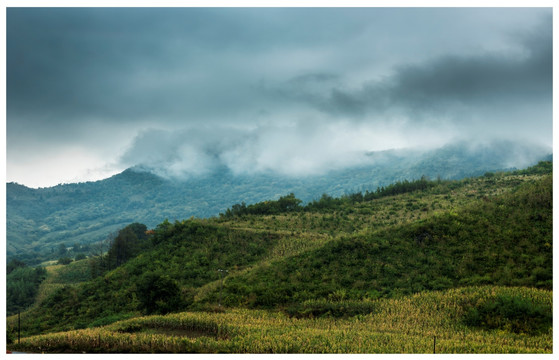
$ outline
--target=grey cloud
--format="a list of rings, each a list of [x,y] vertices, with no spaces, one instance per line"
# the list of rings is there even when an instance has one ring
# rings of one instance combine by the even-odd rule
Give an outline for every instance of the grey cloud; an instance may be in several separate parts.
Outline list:
[[[443,118],[446,122],[464,123],[464,112],[483,117],[486,126],[492,123],[497,127],[512,123],[519,113],[527,114],[532,113],[531,120],[540,123],[550,123],[552,100],[552,60],[551,21],[548,17],[535,30],[517,35],[516,43],[523,47],[524,52],[515,56],[509,54],[493,53],[465,56],[450,55],[436,58],[413,65],[401,66],[396,67],[394,73],[379,80],[363,82],[361,86],[348,89],[338,84],[344,80],[336,77],[337,83],[320,82],[324,87],[321,93],[308,91],[299,81],[291,81],[277,92],[291,94],[292,98],[305,102],[327,115],[336,116],[342,115],[360,121],[376,121],[380,124],[395,113],[406,116],[411,124],[419,125],[423,121]],[[479,124],[471,123],[473,131],[481,131]],[[529,126],[527,120],[518,121],[525,128]],[[517,131],[522,132],[521,126]],[[487,127],[491,131],[496,129]]]
[[[139,119],[162,119],[167,122],[220,121],[228,115],[264,108],[274,111],[304,101],[326,113],[357,116],[393,105],[420,103],[441,95],[471,96],[494,84],[506,85],[502,80],[517,69],[511,62],[509,72],[498,58],[445,57],[435,63],[400,68],[387,87],[362,83],[360,92],[353,83],[349,88],[340,85],[340,80],[352,73],[354,66],[362,67],[371,62],[413,58],[423,43],[426,53],[435,50],[434,45],[424,40],[429,35],[435,37],[437,24],[453,29],[460,41],[464,39],[463,29],[452,25],[457,16],[474,19],[481,14],[499,12],[495,10],[463,9],[290,9],[28,9],[8,9],[7,41],[7,97],[9,120],[16,117],[62,124],[78,121],[82,117],[111,119],[120,122],[135,122]],[[280,67],[286,67],[287,77],[294,77],[285,90],[292,93],[279,104],[272,95],[262,94],[256,85],[261,79],[273,82]],[[310,54],[324,52],[324,59],[299,59],[302,50]],[[456,82],[470,80],[469,86],[455,87]],[[524,41],[526,46],[538,45],[528,36]],[[311,74],[300,72],[308,66],[317,69]],[[508,16],[524,13],[507,9]],[[472,32],[479,33],[486,28],[479,26]],[[515,84],[526,79],[516,76]],[[484,72],[494,77],[478,77]],[[539,54],[548,48],[534,50]]]
[[[190,127],[171,131],[159,129],[147,129],[138,134],[134,139],[131,145],[121,157],[119,161],[124,167],[141,166],[150,169],[162,176],[170,178],[183,178],[208,174],[223,165],[220,158],[224,152],[239,145],[241,140],[246,140],[247,134],[233,128]]]
[[[492,101],[503,99],[510,101],[521,98],[526,102],[537,100],[551,101],[552,76],[551,49],[550,33],[544,33],[527,47],[528,53],[526,58],[511,58],[510,56],[490,55],[471,57],[444,57],[432,63],[402,68],[396,74],[391,96],[397,101],[417,105],[421,102],[433,103],[442,100],[466,103],[474,103]]]
[[[189,176],[225,165],[237,173],[250,170],[304,173],[360,163],[363,151],[415,145],[420,140],[436,144],[459,133],[469,135],[483,130],[496,136],[515,136],[522,132],[549,140],[551,124],[551,9],[502,9],[278,8],[186,8],[182,9],[59,8],[7,8],[7,111],[8,157],[14,160],[23,148],[27,154],[60,144],[80,143],[91,152],[105,158],[110,143],[111,160],[120,156],[121,166],[140,164],[168,169],[168,176]],[[535,27],[543,13],[548,19]]]
[[[100,8],[22,9],[8,9],[7,33],[8,91],[8,113],[14,116],[34,115],[39,118],[47,112],[58,123],[70,122],[81,116],[112,118],[118,121],[134,121],[139,117],[165,117],[171,121],[178,121],[186,115],[211,117],[247,106],[248,99],[258,99],[258,93],[252,90],[249,83],[257,81],[255,71],[265,74],[275,69],[257,69],[258,63],[251,63],[251,58],[277,47],[284,52],[337,39],[347,34],[343,23],[328,21],[338,14],[332,10],[260,9],[114,9]],[[319,31],[312,31],[315,23],[322,23]],[[308,21],[311,12],[315,15],[318,20]]]

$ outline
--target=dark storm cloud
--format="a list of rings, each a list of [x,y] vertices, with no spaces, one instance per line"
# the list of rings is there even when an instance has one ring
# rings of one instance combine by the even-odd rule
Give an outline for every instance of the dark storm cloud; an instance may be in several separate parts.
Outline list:
[[[298,77],[279,88],[278,93],[309,104],[328,114],[345,115],[361,119],[368,115],[383,114],[388,111],[398,110],[415,114],[415,120],[420,120],[424,112],[430,114],[450,111],[457,105],[474,108],[480,106],[498,106],[504,113],[517,105],[537,107],[544,106],[551,108],[552,98],[552,35],[551,18],[546,18],[544,22],[536,28],[540,31],[519,35],[515,42],[523,48],[524,52],[513,57],[509,54],[491,53],[469,56],[442,56],[419,64],[398,66],[392,75],[376,81],[367,82],[357,89],[347,90],[339,86],[339,78],[333,75],[317,77],[313,74]],[[322,86],[321,92],[309,91],[310,85],[318,84]],[[332,83],[332,79],[338,80],[336,84]]]
[[[158,11],[115,9],[8,9],[8,40],[8,112],[19,115],[43,111],[56,116],[56,121],[75,121],[76,116],[118,117],[119,121],[125,121],[135,117],[156,113],[158,109],[166,108],[171,113],[180,106],[181,100],[175,84],[168,82],[164,93],[154,78],[167,76],[179,66],[178,61],[189,57],[188,52],[182,52],[181,44],[172,47],[168,45],[179,40],[172,37],[174,29],[165,27],[165,22],[157,21]],[[190,24],[194,17],[185,14],[184,24]],[[184,25],[184,30],[188,31],[188,25]],[[181,40],[187,42],[195,38]],[[178,26],[176,21],[169,22]]]
[[[288,8],[7,8],[7,124],[8,174],[16,168],[34,177],[33,163],[52,169],[54,176],[66,166],[59,160],[80,150],[84,159],[93,158],[101,166],[112,162],[119,169],[137,164],[160,168],[170,176],[201,174],[218,166],[227,166],[239,174],[251,170],[301,174],[361,163],[365,151],[420,145],[439,145],[459,135],[467,138],[481,132],[497,137],[525,137],[551,143],[551,9],[429,8],[326,8],[322,9]]]
[[[551,22],[548,31],[541,33],[539,37],[534,37],[532,42],[525,44],[526,55],[518,58],[496,54],[489,54],[484,56],[466,57],[451,56],[442,58],[427,64],[406,67],[399,70],[393,80],[394,84],[391,88],[391,96],[396,102],[416,108],[423,106],[434,106],[438,103],[455,102],[474,105],[482,103],[507,101],[512,102],[522,99],[524,103],[538,102],[551,102],[552,84],[552,59]]]
[[[397,18],[402,23],[392,35],[396,44],[404,31],[429,31],[428,22],[421,20],[423,16],[445,24],[453,18],[436,9],[432,14],[416,9],[375,9],[360,12],[349,9],[99,9],[8,9],[7,38],[7,97],[9,118],[35,118],[37,122],[61,123],[78,121],[84,117],[123,122],[157,118],[172,121],[203,117],[217,118],[243,111],[258,104],[273,110],[278,106],[275,94],[263,94],[256,84],[263,79],[273,83],[299,72],[285,87],[293,103],[307,102],[323,111],[356,116],[391,106],[432,106],[441,101],[475,101],[514,93],[536,97],[543,92],[549,92],[551,64],[551,26],[534,34],[518,34],[529,53],[527,60],[512,59],[507,55],[490,54],[482,56],[444,56],[415,65],[396,64],[396,73],[385,82],[363,78],[358,91],[354,82],[349,90],[341,86],[339,79],[352,72],[352,58],[364,63],[388,57],[383,50],[371,45],[391,36],[388,18]],[[374,24],[378,34],[371,34],[372,41],[359,40]],[[424,52],[432,52],[433,45],[427,44]],[[396,45],[386,43],[386,52]],[[335,53],[329,48],[338,43]],[[400,49],[403,58],[410,55]],[[409,52],[417,51],[411,43]],[[462,9],[467,16],[472,10]],[[399,56],[395,50],[392,61]],[[413,28],[421,25],[428,30]],[[295,65],[284,65],[291,60]]]
[[[270,68],[259,71],[250,61],[250,55],[277,46],[288,52],[291,46],[299,47],[333,40],[344,35],[343,27],[332,21],[327,31],[313,32],[310,23],[297,21],[303,18],[304,10],[288,15],[293,11],[277,9],[244,10],[238,9],[14,9],[8,10],[7,34],[8,90],[8,110],[10,114],[21,116],[44,113],[52,114],[51,121],[74,121],[77,116],[112,118],[124,121],[153,117],[177,118],[189,114],[218,114],[246,106],[246,98],[259,96],[246,81],[254,81],[250,71],[266,73],[274,71],[273,64],[261,64]],[[319,16],[313,23],[328,23],[329,16],[323,19]],[[242,64],[248,62],[249,69],[244,69]]]

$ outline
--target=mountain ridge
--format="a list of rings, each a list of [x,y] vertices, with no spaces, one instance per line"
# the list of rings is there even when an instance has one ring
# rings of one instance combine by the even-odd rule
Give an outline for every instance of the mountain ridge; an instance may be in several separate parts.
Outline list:
[[[369,165],[331,171],[324,175],[296,178],[269,174],[235,175],[224,167],[215,173],[182,181],[166,179],[150,172],[141,167],[132,167],[106,179],[90,182],[58,185],[53,187],[34,189],[15,183],[7,183],[7,242],[8,258],[52,254],[54,248],[61,245],[88,244],[104,240],[108,235],[132,222],[141,222],[152,228],[165,219],[176,220],[194,217],[207,217],[216,216],[235,203],[254,203],[268,199],[276,199],[288,193],[294,193],[304,202],[316,200],[323,194],[337,196],[357,192],[373,191],[377,188],[397,181],[418,179],[422,176],[455,179],[482,174],[487,171],[505,170],[509,162],[508,154],[524,153],[533,159],[533,163],[550,157],[545,151],[520,144],[502,143],[480,151],[470,150],[466,144],[457,144],[423,152],[397,150],[371,154],[374,159]],[[512,150],[507,152],[502,150],[506,144]]]

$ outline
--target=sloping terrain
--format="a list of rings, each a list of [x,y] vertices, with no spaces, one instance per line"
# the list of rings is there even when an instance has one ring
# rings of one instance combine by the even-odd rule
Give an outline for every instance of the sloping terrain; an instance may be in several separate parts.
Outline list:
[[[270,174],[234,175],[227,169],[222,169],[206,176],[192,178],[181,181],[164,179],[150,173],[148,169],[129,169],[108,179],[94,182],[61,185],[49,188],[32,189],[13,183],[7,184],[7,259],[17,258],[31,265],[58,258],[57,250],[59,246],[70,248],[76,245],[90,244],[104,240],[112,233],[133,222],[139,222],[154,227],[165,219],[172,221],[185,219],[192,216],[201,217],[216,216],[232,204],[244,202],[250,204],[278,197],[293,192],[304,202],[315,200],[325,193],[335,197],[354,192],[374,191],[378,187],[386,186],[397,181],[419,179],[424,175],[431,178],[454,179],[480,175],[487,171],[493,171],[518,166],[517,158],[528,159],[523,163],[532,164],[546,156],[547,151],[513,143],[498,143],[471,149],[467,144],[457,144],[430,151],[407,150],[377,152],[369,154],[370,164],[343,170],[332,171],[325,175],[295,178]]]
[[[373,310],[369,313],[348,318],[333,318],[329,316],[296,318],[279,312],[257,310],[235,309],[219,312],[189,312],[141,317],[117,322],[108,326],[28,337],[21,340],[21,344],[12,344],[9,348],[32,352],[63,353],[289,353],[439,353],[445,354],[454,353],[553,353],[553,343],[551,323],[552,292],[540,289],[481,286],[439,291],[424,292],[396,299],[381,299],[362,302]],[[511,304],[509,308],[514,314],[492,317],[497,328],[475,326],[469,320],[479,309],[496,304]],[[346,301],[334,302],[338,309],[348,308],[352,305]]]
[[[321,299],[327,301],[395,298],[423,291],[450,289],[464,286],[483,285],[521,286],[552,289],[552,186],[551,163],[542,163],[526,171],[501,174],[489,173],[482,177],[457,181],[431,181],[425,189],[406,192],[409,182],[380,190],[374,198],[350,196],[322,199],[304,206],[293,207],[290,211],[268,215],[248,214],[160,223],[150,237],[151,247],[126,263],[89,281],[58,288],[25,314],[25,333],[30,334],[108,324],[119,319],[152,313],[217,309],[219,304],[229,307],[278,309],[298,313],[300,304]],[[248,208],[262,210],[275,207],[282,199]]]

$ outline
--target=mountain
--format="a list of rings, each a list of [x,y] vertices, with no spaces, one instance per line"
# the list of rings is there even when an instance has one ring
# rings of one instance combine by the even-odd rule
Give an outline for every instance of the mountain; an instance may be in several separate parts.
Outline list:
[[[373,191],[396,181],[417,179],[423,176],[432,178],[453,179],[479,175],[488,172],[527,166],[549,157],[550,150],[511,142],[502,142],[481,146],[473,146],[463,143],[450,145],[434,150],[407,149],[368,153],[369,162],[365,165],[341,170],[331,171],[321,176],[291,177],[272,174],[236,175],[224,168],[211,174],[179,181],[162,178],[140,167],[132,168],[105,180],[35,189],[14,183],[7,183],[7,258],[19,258],[31,263],[57,256],[57,249],[102,241],[110,234],[133,222],[145,223],[151,229],[166,218],[172,221],[193,217],[209,217],[217,215],[236,203],[253,203],[293,193],[305,203],[319,198],[323,194],[335,196],[356,192]]]
[[[489,173],[479,177],[452,181],[422,179],[412,184],[423,185],[419,190],[406,181],[389,186],[371,199],[346,196],[299,206],[289,207],[268,216],[256,213],[159,223],[146,240],[146,246],[118,266],[110,266],[111,250],[106,256],[83,260],[56,269],[59,287],[42,287],[40,298],[21,318],[25,335],[102,326],[122,319],[187,310],[214,320],[243,309],[261,309],[260,318],[276,318],[280,312],[293,317],[352,317],[351,322],[369,321],[356,315],[377,316],[377,299],[394,299],[409,304],[411,294],[455,290],[478,293],[485,286],[484,294],[470,301],[463,297],[447,302],[446,297],[437,306],[447,306],[451,312],[446,324],[463,335],[468,326],[485,326],[488,330],[499,329],[499,334],[512,333],[526,337],[525,330],[533,331],[548,339],[551,333],[551,308],[547,310],[542,330],[524,328],[538,320],[533,303],[522,295],[501,298],[504,316],[488,300],[508,287],[511,294],[523,293],[526,289],[551,291],[552,287],[552,163],[542,162],[528,170],[497,174]],[[122,249],[137,242],[141,234],[131,235],[133,224],[119,231]],[[274,208],[281,200],[257,203],[250,209]],[[168,323],[162,316],[152,319],[162,328]],[[17,322],[17,316],[7,320],[12,329]],[[487,337],[488,333],[482,332],[469,340]],[[72,332],[59,338],[89,334]],[[540,301],[551,304],[546,294]],[[491,317],[488,322],[480,318],[484,314]],[[105,339],[112,335],[106,331],[101,334]],[[462,316],[471,315],[466,325]],[[417,323],[414,331],[424,332]],[[139,327],[131,328],[123,331],[138,331]]]

